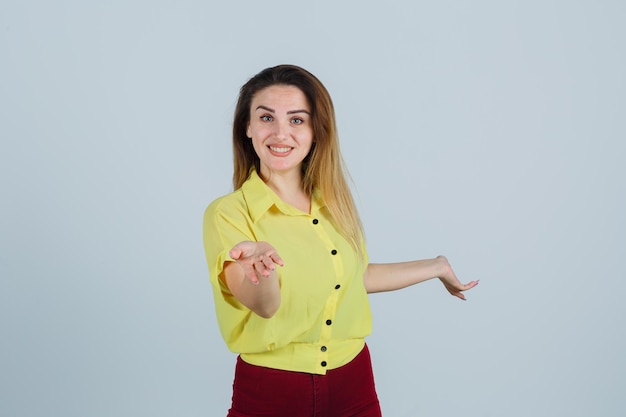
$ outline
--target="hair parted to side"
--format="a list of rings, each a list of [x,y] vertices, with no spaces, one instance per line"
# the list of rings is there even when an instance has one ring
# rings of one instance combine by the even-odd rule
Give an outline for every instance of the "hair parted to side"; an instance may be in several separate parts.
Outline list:
[[[303,92],[310,104],[313,133],[313,142],[309,153],[303,162],[303,188],[310,197],[314,190],[318,189],[337,228],[361,256],[363,255],[363,239],[362,224],[347,181],[348,174],[340,152],[333,104],[330,95],[324,86],[313,74],[302,68],[292,65],[280,65],[265,69],[253,77],[241,87],[234,115],[233,132],[234,169],[233,180],[234,189],[240,188],[247,179],[253,166],[260,175],[260,161],[253,147],[252,142],[246,135],[251,115],[251,104],[254,97],[258,92],[270,86],[279,85],[295,86]]]

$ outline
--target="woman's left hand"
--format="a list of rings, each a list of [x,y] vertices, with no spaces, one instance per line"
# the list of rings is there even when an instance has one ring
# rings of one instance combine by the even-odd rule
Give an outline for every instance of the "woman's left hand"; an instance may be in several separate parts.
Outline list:
[[[450,294],[459,298],[463,300],[466,300],[465,296],[462,292],[470,289],[476,286],[479,282],[479,280],[471,281],[466,284],[462,284],[457,277],[449,263],[447,259],[443,256],[438,256],[436,259],[444,264],[442,265],[443,271],[438,277],[445,287]]]

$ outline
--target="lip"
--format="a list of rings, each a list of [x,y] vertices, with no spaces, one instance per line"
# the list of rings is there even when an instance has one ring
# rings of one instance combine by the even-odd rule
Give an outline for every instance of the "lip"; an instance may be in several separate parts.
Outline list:
[[[289,146],[281,145],[267,145],[267,148],[269,151],[273,156],[282,157],[289,155],[293,150],[294,148]]]

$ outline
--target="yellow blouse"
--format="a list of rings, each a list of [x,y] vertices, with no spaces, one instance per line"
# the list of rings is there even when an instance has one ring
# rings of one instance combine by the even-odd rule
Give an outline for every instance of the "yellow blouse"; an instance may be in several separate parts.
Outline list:
[[[350,362],[364,346],[364,337],[371,332],[372,323],[369,303],[363,281],[368,258],[360,259],[351,246],[333,226],[325,206],[318,193],[313,194],[310,214],[301,211],[281,200],[253,171],[241,188],[214,201],[205,211],[203,233],[218,322],[222,336],[230,350],[240,354],[244,361],[256,365],[279,369],[321,374]],[[227,252],[234,246],[244,240],[269,242],[284,260],[284,267],[277,266],[281,295],[281,305],[273,317],[266,319],[257,315],[244,306],[231,294],[220,275],[226,261],[232,261]]]

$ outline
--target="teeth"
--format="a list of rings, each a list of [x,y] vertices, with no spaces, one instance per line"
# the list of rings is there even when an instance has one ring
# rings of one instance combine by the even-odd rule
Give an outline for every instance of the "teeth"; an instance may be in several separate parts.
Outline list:
[[[269,147],[272,151],[280,153],[284,153],[288,152],[291,148],[287,147],[275,147],[271,146]]]

